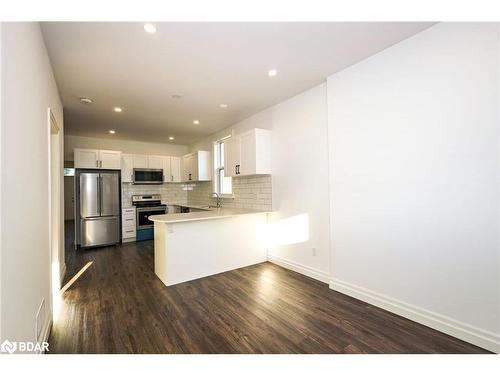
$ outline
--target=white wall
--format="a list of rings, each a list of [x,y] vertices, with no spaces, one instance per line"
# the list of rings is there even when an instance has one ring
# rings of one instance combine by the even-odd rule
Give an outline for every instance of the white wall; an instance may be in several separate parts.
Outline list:
[[[500,344],[499,215],[499,30],[497,24],[448,24],[437,25],[330,77],[328,81],[328,100],[331,197],[331,212],[333,288],[371,302],[497,352]]]
[[[73,161],[74,157],[73,153],[75,148],[80,148],[103,149],[121,151],[125,153],[158,155],[175,156],[181,156],[187,153],[188,147],[184,145],[180,145],[161,143],[143,142],[127,140],[104,138],[83,137],[79,136],[66,135],[64,138],[65,146],[65,156],[64,160],[69,161]]]
[[[327,117],[326,84],[322,84],[305,92],[256,114],[200,142],[190,146],[191,150],[200,149],[211,150],[212,142],[233,131],[237,134],[252,128],[272,129],[272,196],[273,212],[271,216],[272,222],[279,222],[280,232],[286,234],[276,241],[282,244],[274,246],[269,251],[270,260],[326,282],[329,278],[329,260],[330,256],[329,235],[329,201],[328,182]],[[307,239],[300,235],[303,231],[307,232]],[[312,247],[316,249],[316,255],[313,255]],[[295,243],[284,244],[282,243],[300,241]]]
[[[1,198],[2,202],[1,219],[1,340],[35,340],[35,315],[41,300],[45,299],[50,319],[50,258],[48,213],[49,155],[47,107],[51,107],[61,130],[63,126],[62,106],[38,23],[3,23],[2,27],[1,42],[1,95],[2,101],[1,118],[2,126],[1,149]],[[61,194],[61,208],[63,198]]]
[[[3,105],[2,98],[2,91],[1,87],[2,77],[2,32],[3,24],[4,23],[0,22],[0,340],[3,336],[2,335],[2,298],[1,294],[2,288],[2,231],[2,224],[2,172],[2,136],[3,123],[2,110]]]

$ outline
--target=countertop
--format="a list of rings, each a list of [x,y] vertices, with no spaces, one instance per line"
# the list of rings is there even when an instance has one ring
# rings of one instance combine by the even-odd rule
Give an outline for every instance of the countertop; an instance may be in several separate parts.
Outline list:
[[[183,204],[175,203],[171,204],[164,202],[161,203],[164,204],[168,206],[184,207],[197,209],[206,210],[211,210],[210,206],[208,204],[206,205],[199,205],[187,204]]]
[[[173,223],[193,221],[217,219],[222,218],[234,216],[252,214],[267,213],[267,211],[260,211],[247,209],[227,208],[222,207],[218,209],[206,209],[202,211],[186,213],[180,213],[161,215],[152,215],[148,217],[151,221],[163,223]],[[192,206],[190,207],[204,209],[202,208],[208,206],[200,206],[198,207]]]
[[[175,203],[171,204],[163,201],[160,203],[169,206],[185,207],[197,209],[206,210],[210,210],[210,209],[209,205],[201,205],[185,204],[181,204]],[[127,205],[122,205],[122,209],[136,208],[134,205],[130,204],[125,204]]]

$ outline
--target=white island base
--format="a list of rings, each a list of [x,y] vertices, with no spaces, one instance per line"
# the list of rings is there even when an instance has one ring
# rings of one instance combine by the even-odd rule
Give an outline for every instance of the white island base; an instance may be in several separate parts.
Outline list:
[[[219,211],[212,216],[204,214],[199,216],[188,214],[164,215],[153,216],[155,236],[154,241],[154,251],[155,273],[164,284],[168,286],[255,264],[267,261],[267,250],[265,240],[265,229],[267,222],[267,213],[251,213],[228,209]]]

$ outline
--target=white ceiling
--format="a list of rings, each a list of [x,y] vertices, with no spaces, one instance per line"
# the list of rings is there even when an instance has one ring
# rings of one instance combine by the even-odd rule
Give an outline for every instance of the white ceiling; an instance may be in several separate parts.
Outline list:
[[[235,123],[263,109],[321,83],[328,76],[429,27],[432,23],[156,23],[157,34],[149,34],[144,31],[142,23],[51,23],[42,23],[42,29],[64,106],[65,132],[69,134],[163,142],[174,136],[174,143],[187,144]],[[91,106],[79,102],[79,97],[90,97],[95,101]],[[278,75],[272,79],[266,74],[270,68],[278,69]],[[124,108],[122,113],[113,112],[115,105]],[[182,94],[182,99],[172,99],[173,94]],[[220,103],[229,104],[227,109],[219,108]],[[117,130],[115,135],[107,134],[110,129]],[[193,119],[199,119],[200,125],[193,125]]]

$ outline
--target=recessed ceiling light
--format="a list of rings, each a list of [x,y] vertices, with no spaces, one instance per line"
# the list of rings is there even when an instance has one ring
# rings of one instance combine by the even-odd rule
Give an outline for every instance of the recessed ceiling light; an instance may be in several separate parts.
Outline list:
[[[118,107],[114,107],[114,111],[120,113],[118,112],[122,112],[122,108]]]
[[[174,140],[174,138],[175,137],[171,136],[167,139],[172,140]]]
[[[79,100],[84,104],[92,104],[93,102],[93,100],[89,98],[85,97],[81,97]]]
[[[174,99],[181,99],[182,97],[182,95],[178,94],[174,94],[170,96]]]
[[[220,104],[219,107],[222,108],[226,108],[229,106],[226,104]]]
[[[144,23],[144,30],[148,33],[152,34],[156,32],[156,28],[154,24],[150,23],[146,23],[145,25]]]
[[[268,75],[271,77],[273,77],[277,75],[277,71],[276,69],[272,69],[268,71]]]
[[[199,120],[193,120],[193,124],[197,125],[201,122]]]
[[[111,134],[115,134],[115,130],[109,130],[110,135]]]

